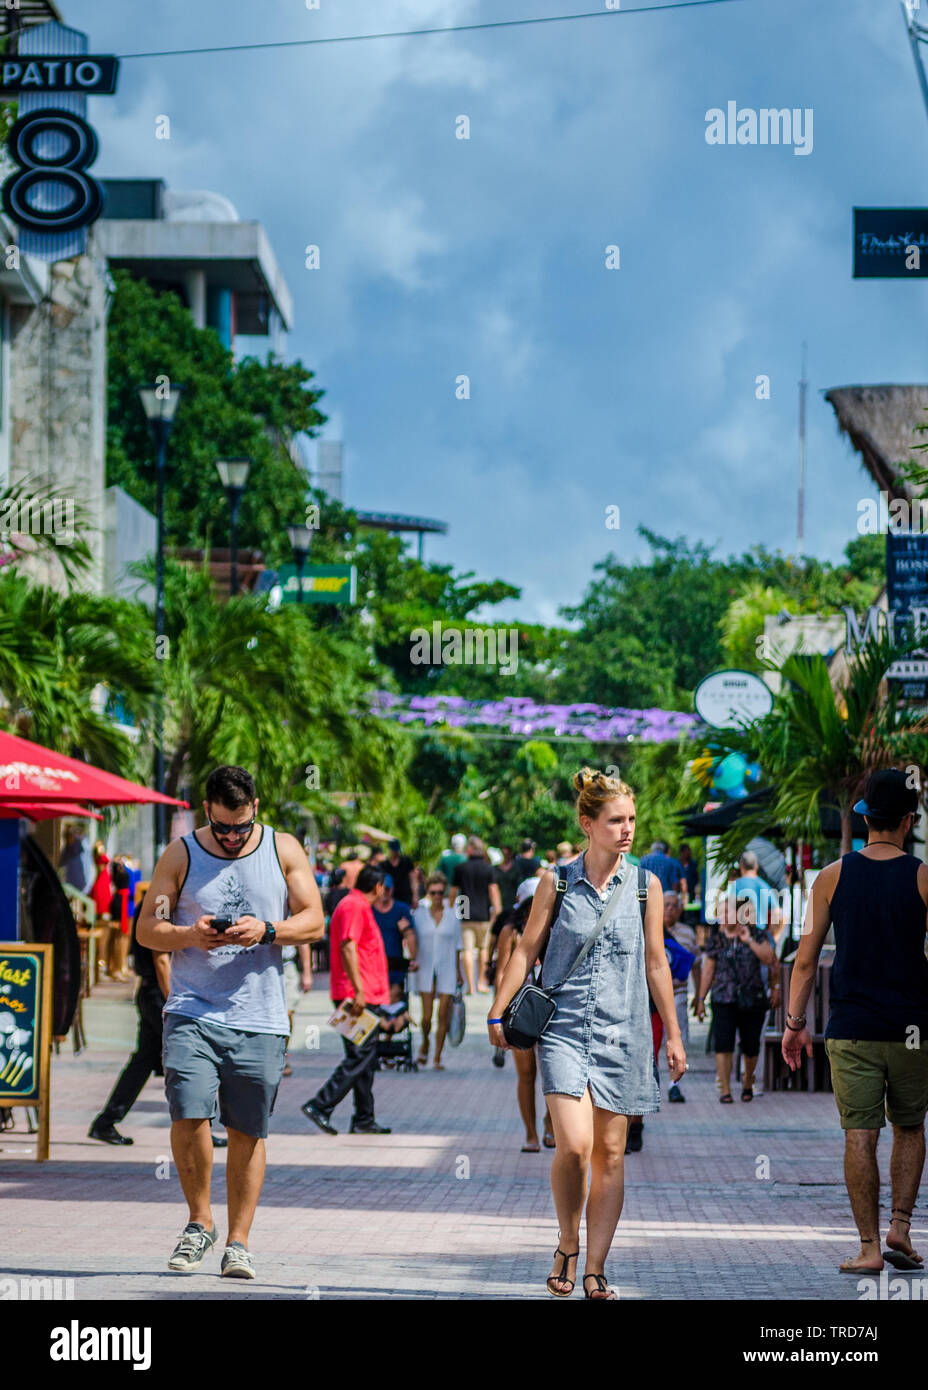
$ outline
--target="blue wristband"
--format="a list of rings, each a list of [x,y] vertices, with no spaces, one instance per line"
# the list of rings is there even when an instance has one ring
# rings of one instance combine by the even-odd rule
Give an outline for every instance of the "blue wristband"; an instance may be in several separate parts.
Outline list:
[[[487,1025],[496,1024],[502,1024],[502,1018],[487,1018]]]

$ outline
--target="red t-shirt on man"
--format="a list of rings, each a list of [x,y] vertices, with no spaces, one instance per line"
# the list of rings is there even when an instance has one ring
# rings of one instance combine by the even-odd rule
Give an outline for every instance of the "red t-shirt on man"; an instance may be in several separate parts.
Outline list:
[[[388,964],[381,934],[368,901],[360,891],[352,888],[334,909],[329,925],[330,957],[330,995],[333,1001],[354,998],[355,990],[345,970],[341,954],[342,943],[349,939],[355,941],[364,996],[367,1003],[379,1005],[389,1003]]]

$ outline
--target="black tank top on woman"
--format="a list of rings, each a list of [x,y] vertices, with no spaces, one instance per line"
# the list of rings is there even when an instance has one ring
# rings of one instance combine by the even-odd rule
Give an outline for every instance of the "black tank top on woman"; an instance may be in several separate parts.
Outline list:
[[[916,886],[920,861],[908,853],[884,860],[872,859],[856,851],[842,857],[840,877],[830,906],[836,946],[830,989],[830,1014],[825,1034],[829,1038],[892,1041],[905,1041],[913,1035],[906,1030],[916,1025],[920,1039],[928,1040],[928,957],[926,953],[926,905]]]

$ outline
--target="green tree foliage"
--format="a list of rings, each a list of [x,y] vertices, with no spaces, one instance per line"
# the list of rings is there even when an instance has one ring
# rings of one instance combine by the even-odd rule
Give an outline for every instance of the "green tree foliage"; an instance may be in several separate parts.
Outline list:
[[[10,570],[0,576],[0,718],[6,730],[124,776],[135,777],[141,772],[135,747],[104,710],[99,694],[102,687],[124,715],[141,722],[148,712],[153,688],[150,639],[139,622],[137,605],[127,601],[77,592],[62,594]]]
[[[733,865],[745,842],[771,825],[779,826],[787,838],[822,845],[821,806],[837,805],[842,825],[841,853],[851,849],[851,807],[873,771],[900,764],[923,767],[928,753],[928,718],[898,697],[898,686],[883,681],[890,662],[911,649],[911,644],[895,644],[885,635],[868,641],[848,661],[846,671],[835,687],[827,662],[819,655],[789,655],[781,669],[783,684],[770,714],[741,730],[719,730],[716,740],[720,747],[757,759],[774,794],[771,802],[741,820],[721,841],[724,860]]]
[[[247,359],[237,364],[212,329],[197,329],[179,298],[171,292],[158,293],[148,284],[116,270],[116,290],[108,324],[108,394],[107,483],[119,485],[151,511],[155,510],[155,476],[152,439],[137,396],[137,385],[164,377],[185,386],[169,448],[165,510],[168,543],[184,546],[228,546],[229,510],[214,464],[217,457],[250,456],[254,462],[239,514],[239,546],[259,548],[272,566],[291,559],[285,526],[305,515],[306,476],[289,455],[288,442],[294,433],[313,434],[326,418],[315,406],[323,393],[309,385],[315,375],[299,363]]]
[[[594,567],[598,575],[580,604],[564,611],[578,627],[562,641],[561,672],[554,682],[559,698],[633,707],[691,708],[692,691],[701,678],[736,658],[759,670],[757,646],[765,614],[784,608],[792,612],[836,612],[844,602],[860,607],[872,602],[884,578],[880,537],[858,537],[847,546],[845,563],[835,566],[812,559],[789,557],[757,547],[739,556],[716,558],[705,544],[663,538],[644,528],[638,528],[652,550],[649,559],[624,565],[611,556]]]

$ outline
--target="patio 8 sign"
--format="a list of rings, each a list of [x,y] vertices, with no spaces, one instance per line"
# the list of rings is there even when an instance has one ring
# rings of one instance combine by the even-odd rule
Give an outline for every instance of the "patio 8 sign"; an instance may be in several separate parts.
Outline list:
[[[53,21],[22,32],[17,53],[0,59],[0,98],[19,95],[18,118],[9,131],[7,149],[16,168],[2,186],[2,206],[7,215],[20,230],[21,250],[49,261],[69,258],[86,250],[87,229],[102,215],[104,204],[103,190],[89,172],[100,147],[96,133],[86,119],[86,95],[115,93],[119,63],[113,56],[89,56],[87,35]]]

